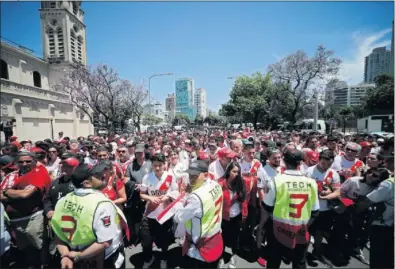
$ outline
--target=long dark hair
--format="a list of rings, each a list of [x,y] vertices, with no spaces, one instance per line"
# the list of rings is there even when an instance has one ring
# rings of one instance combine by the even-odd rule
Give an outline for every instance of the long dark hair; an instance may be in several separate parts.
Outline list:
[[[232,191],[236,192],[238,198],[237,199],[238,202],[243,203],[246,198],[246,190],[244,182],[241,175],[241,169],[240,165],[236,162],[232,162],[230,163],[229,163],[226,169],[225,173],[223,177],[224,177],[226,181],[230,176],[230,172],[234,167],[238,167],[239,171],[237,175],[233,181],[232,182]]]

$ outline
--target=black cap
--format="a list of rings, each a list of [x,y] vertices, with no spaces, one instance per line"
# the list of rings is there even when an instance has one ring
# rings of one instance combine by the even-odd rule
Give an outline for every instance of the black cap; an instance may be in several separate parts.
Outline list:
[[[78,188],[81,187],[81,183],[89,178],[89,177],[94,174],[92,173],[93,167],[90,165],[86,164],[82,164],[76,168],[71,176],[72,183]]]
[[[101,160],[93,167],[91,173],[93,174],[91,175],[96,175],[100,174],[107,169],[111,169],[112,167],[112,162],[108,160]]]
[[[0,163],[1,169],[11,168],[16,169],[14,166],[14,162],[15,158],[9,155],[4,155],[0,157]]]
[[[291,147],[287,148],[286,148],[283,153],[283,157],[285,162],[296,163],[297,163],[303,160],[302,156],[302,152],[294,148],[289,148]]]
[[[336,136],[330,135],[327,137],[327,141],[330,142],[337,142],[338,140],[338,138]]]
[[[189,165],[189,169],[186,171],[189,175],[196,176],[200,175],[202,173],[208,172],[208,168],[209,166],[206,161],[200,160],[196,160],[198,161],[194,161]]]
[[[135,150],[136,153],[143,152],[145,152],[145,144],[139,143],[141,144],[137,144]]]

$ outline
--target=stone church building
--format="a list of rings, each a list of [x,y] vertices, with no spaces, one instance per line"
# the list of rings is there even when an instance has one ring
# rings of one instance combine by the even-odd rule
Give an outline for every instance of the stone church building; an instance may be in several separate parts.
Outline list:
[[[2,38],[0,64],[1,86],[1,122],[15,119],[14,135],[18,136],[19,141],[26,139],[30,139],[34,141],[46,139],[56,139],[59,132],[63,131],[65,136],[73,137],[86,136],[94,132],[93,126],[86,115],[71,103],[67,94],[55,90],[66,73],[70,71],[76,63],[86,65],[87,61],[86,54],[86,41],[85,26],[83,22],[84,13],[81,7],[81,1],[41,1],[40,15],[43,49],[43,58],[35,56],[31,50]]]

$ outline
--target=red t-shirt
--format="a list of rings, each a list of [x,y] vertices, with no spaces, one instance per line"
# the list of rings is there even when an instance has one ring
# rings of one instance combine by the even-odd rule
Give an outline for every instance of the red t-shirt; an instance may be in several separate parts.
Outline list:
[[[112,177],[108,182],[107,186],[102,190],[102,193],[106,195],[109,199],[113,201],[117,199],[118,198],[117,191],[123,188],[124,188],[124,184],[122,180],[117,179],[114,177]],[[113,180],[116,180],[116,189],[113,188],[114,185]]]
[[[9,200],[5,203],[7,204],[6,211],[11,219],[26,217],[34,213],[43,209],[43,201],[42,201],[44,194],[51,183],[50,177],[45,167],[40,165],[38,165],[25,175],[18,177],[17,181],[14,182],[12,189],[18,190],[22,190],[31,188],[35,189],[34,193],[29,197],[24,199],[17,199]]]

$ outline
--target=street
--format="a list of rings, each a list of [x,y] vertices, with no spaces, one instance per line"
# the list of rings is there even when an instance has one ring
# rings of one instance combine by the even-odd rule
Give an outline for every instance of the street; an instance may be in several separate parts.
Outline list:
[[[143,264],[142,255],[142,251],[140,243],[138,246],[132,249],[126,249],[126,268],[141,268]],[[181,248],[177,244],[173,244],[170,248],[169,253],[168,268],[174,268],[180,265],[181,257]],[[253,257],[248,257],[249,255],[242,255],[244,258],[238,257],[237,262],[237,268],[262,268],[257,262],[253,260]],[[369,268],[369,266],[364,264],[360,262],[354,258],[351,258],[348,263],[343,265],[337,264],[333,268]],[[309,260],[308,265],[309,268],[326,268],[323,264],[317,261],[310,262]],[[157,259],[152,266],[152,268],[159,268],[159,260]],[[283,262],[280,268],[292,268],[291,264],[288,265]],[[159,251],[155,246],[154,248],[154,254],[156,258],[158,257]],[[364,252],[366,258],[369,259],[369,251],[365,249]],[[228,262],[230,255],[225,255],[225,262]],[[310,245],[309,252],[311,253],[312,248]],[[227,249],[227,253],[231,253],[229,249]],[[310,255],[307,256],[310,257]]]

